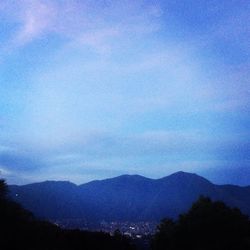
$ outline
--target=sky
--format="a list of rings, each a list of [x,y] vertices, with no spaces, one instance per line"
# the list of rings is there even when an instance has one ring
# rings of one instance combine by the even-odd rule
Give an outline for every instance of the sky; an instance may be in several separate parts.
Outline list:
[[[199,174],[218,184],[229,183],[240,185],[250,185],[250,9],[250,2],[245,0],[178,0],[112,0],[66,0],[0,0],[0,177],[6,179],[8,183],[23,184],[47,180],[67,180],[80,184],[96,179],[102,179],[125,174],[138,174],[153,178],[159,178],[178,171],[185,171]]]

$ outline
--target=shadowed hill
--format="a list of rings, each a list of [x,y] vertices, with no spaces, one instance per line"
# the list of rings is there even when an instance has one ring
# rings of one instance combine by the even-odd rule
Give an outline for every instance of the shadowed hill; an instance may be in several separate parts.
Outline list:
[[[26,185],[24,186],[10,186],[11,192],[11,196],[17,201],[40,217],[52,219],[73,218],[82,218],[93,221],[107,220],[128,221],[139,221],[146,220],[157,221],[164,217],[177,217],[180,213],[185,212],[200,195],[208,196],[215,200],[221,200],[230,206],[235,207],[239,207],[245,214],[250,214],[250,187],[242,187],[231,185],[215,185],[204,178],[195,174],[182,172],[178,172],[169,176],[159,179],[151,179],[136,175],[124,175],[113,178],[91,182],[78,186],[68,182],[46,182]]]
[[[58,249],[63,250],[69,250],[92,249],[94,250],[109,249],[113,250],[118,249],[134,249],[129,240],[121,235],[115,235],[112,237],[108,234],[100,232],[91,232],[76,230],[68,230],[62,229],[51,223],[44,221],[38,220],[28,211],[24,209],[18,204],[8,199],[7,194],[7,187],[4,182],[0,180],[0,250],[18,250],[22,249],[29,250],[54,250]],[[43,187],[44,189],[54,187],[54,185],[59,186],[63,184],[69,187],[74,187],[69,183],[60,183],[46,182],[44,183],[36,184],[35,187],[39,187],[39,191]],[[31,186],[27,185],[26,188]]]

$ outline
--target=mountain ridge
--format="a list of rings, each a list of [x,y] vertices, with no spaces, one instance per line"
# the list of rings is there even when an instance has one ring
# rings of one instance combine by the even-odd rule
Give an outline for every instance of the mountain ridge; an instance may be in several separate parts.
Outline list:
[[[171,177],[171,178],[175,176],[182,176],[180,175],[187,176],[195,176],[206,181],[218,186],[233,186],[243,188],[250,188],[250,184],[248,185],[240,185],[228,183],[222,184],[214,183],[208,179],[202,176],[195,173],[193,173],[182,171],[178,171],[169,175],[158,178],[154,178],[146,177],[142,175],[136,174],[124,174],[113,177],[111,177],[103,179],[96,179],[83,183],[77,184],[71,181],[67,180],[47,180],[43,181],[35,182],[24,184],[11,184],[8,186],[25,186],[37,184],[46,183],[65,183],[72,184],[76,186],[80,186],[88,184],[94,182],[101,182],[103,181],[126,177],[136,177],[153,181],[163,180]]]
[[[171,217],[175,218],[181,213],[186,212],[191,205],[200,195],[204,195],[216,200],[221,200],[233,207],[238,207],[245,213],[250,215],[250,190],[249,186],[243,187],[232,185],[217,185],[198,175],[193,173],[189,173],[180,171],[165,177],[157,179],[153,179],[137,175],[123,175],[108,179],[92,181],[79,185],[66,181],[48,181],[20,186],[14,185],[10,187],[10,194],[13,199],[21,204],[26,208],[32,211],[37,216],[48,219],[83,218],[90,221],[99,221],[104,220],[109,221],[139,221],[137,220],[157,221],[165,217]]]

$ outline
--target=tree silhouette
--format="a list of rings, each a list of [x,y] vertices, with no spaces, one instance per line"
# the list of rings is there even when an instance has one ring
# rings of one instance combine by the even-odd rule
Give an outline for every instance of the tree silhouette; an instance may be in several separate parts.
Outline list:
[[[171,220],[166,219],[158,226],[158,230],[152,242],[152,248],[155,250],[161,250],[165,249],[172,250],[182,250],[187,249],[198,250],[211,250],[215,249],[222,250],[243,250],[250,249],[250,223],[248,217],[242,214],[239,209],[230,208],[223,203],[218,201],[214,202],[206,197],[200,197],[198,201],[193,204],[191,208],[186,214],[180,215],[179,219],[175,222]]]
[[[5,199],[7,194],[7,185],[4,180],[0,180],[0,199]]]
[[[24,209],[18,204],[8,199],[7,195],[7,184],[2,180],[0,180],[0,250],[58,250],[76,250],[89,249],[96,250],[107,249],[114,250],[118,249],[125,250],[135,249],[123,235],[119,237],[112,237],[108,234],[104,233],[82,231],[78,230],[64,230],[48,222],[38,220],[28,211]]]

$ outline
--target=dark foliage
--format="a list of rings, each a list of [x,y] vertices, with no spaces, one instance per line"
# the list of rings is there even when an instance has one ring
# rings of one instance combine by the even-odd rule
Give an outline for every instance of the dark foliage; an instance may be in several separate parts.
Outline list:
[[[3,250],[66,250],[94,249],[92,250],[107,249],[114,250],[118,249],[125,250],[133,248],[127,238],[126,238],[121,235],[116,235],[113,237],[107,234],[101,232],[97,233],[77,230],[64,230],[48,222],[38,220],[29,212],[16,203],[7,199],[6,197],[7,189],[5,182],[1,180],[0,183],[0,249]]]
[[[5,199],[6,198],[7,190],[7,186],[4,180],[0,180],[0,199]]]
[[[250,249],[250,223],[248,217],[244,215],[237,209],[230,208],[222,202],[213,202],[208,198],[204,197],[200,197],[198,201],[194,203],[188,213],[181,215],[177,221],[166,219],[159,225],[158,230],[152,242],[152,249],[157,250],[161,250],[165,249],[170,250],[186,250],[184,249],[193,250],[245,250]]]

